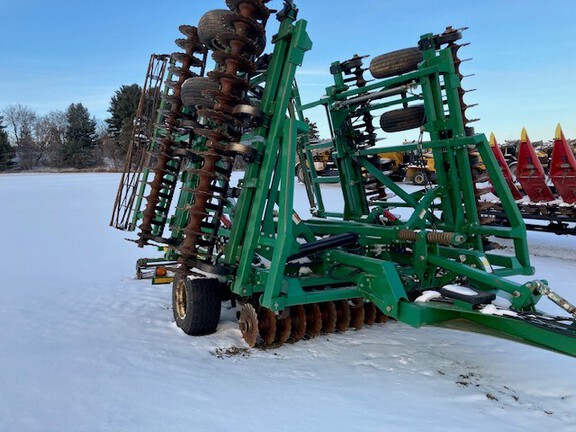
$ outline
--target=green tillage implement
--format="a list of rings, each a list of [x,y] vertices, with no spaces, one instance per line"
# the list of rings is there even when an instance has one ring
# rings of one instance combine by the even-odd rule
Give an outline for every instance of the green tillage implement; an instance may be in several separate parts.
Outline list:
[[[190,335],[215,332],[219,317],[219,306],[208,306],[216,290],[220,299],[231,299],[241,304],[240,327],[248,344],[254,345],[261,337],[266,344],[280,345],[291,335],[293,340],[301,339],[305,325],[330,331],[330,321],[354,312],[358,305],[374,305],[385,315],[415,327],[430,324],[501,336],[576,356],[575,308],[540,280],[519,284],[505,278],[511,275],[533,275],[530,261],[524,223],[484,135],[467,128],[457,53],[461,33],[451,29],[439,35],[429,34],[421,36],[417,60],[397,71],[391,66],[368,86],[346,62],[335,62],[330,70],[335,81],[322,99],[301,106],[295,79],[297,69],[312,46],[304,20],[297,21],[295,6],[287,2],[267,69],[251,78],[253,86],[264,86],[258,105],[263,121],[244,135],[240,142],[253,149],[235,200],[229,199],[226,211],[230,224],[222,224],[211,265],[199,264],[197,268],[177,267],[173,293],[176,322]],[[304,221],[294,212],[295,166],[297,158],[309,159],[302,166],[314,167],[303,112],[317,106],[325,106],[332,134],[331,151],[336,164],[345,207],[338,213],[325,211],[321,185],[324,181],[310,168],[304,177],[313,218]],[[411,193],[389,179],[375,163],[380,152],[432,150],[437,173],[437,183]],[[375,113],[392,107],[396,110],[384,112],[384,118],[401,125],[405,121],[429,135],[429,140],[393,146],[379,147],[364,142],[354,120],[362,117],[366,123]],[[510,227],[484,226],[478,212],[477,187],[471,164],[471,152],[479,153],[509,220]],[[513,255],[485,252],[487,236],[513,240]],[[537,311],[536,305],[543,295],[559,305],[562,316],[551,316]],[[381,195],[373,198],[366,185],[368,181],[386,187],[396,195],[394,202]],[[178,207],[194,199],[193,181],[187,176]],[[179,217],[171,225],[176,241],[181,241],[186,218]],[[412,214],[403,221],[391,215],[389,210],[398,206]],[[510,301],[508,308],[491,304],[497,295]],[[205,322],[198,327],[190,327],[184,322],[191,317]],[[424,104],[420,123],[408,113],[422,112],[414,103]],[[400,60],[397,54],[387,54],[391,65]],[[203,146],[203,138],[195,138],[189,146]],[[178,257],[175,246],[169,251],[169,259]],[[352,307],[342,312],[342,300]]]

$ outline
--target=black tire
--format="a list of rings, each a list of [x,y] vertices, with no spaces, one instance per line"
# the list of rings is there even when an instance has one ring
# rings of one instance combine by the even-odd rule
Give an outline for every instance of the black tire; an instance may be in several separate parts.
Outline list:
[[[376,78],[385,78],[398,75],[416,70],[418,65],[422,60],[422,53],[419,48],[414,47],[412,48],[402,49],[381,55],[374,58],[372,60],[369,68],[372,75]]]
[[[224,20],[227,15],[231,15],[234,13],[229,10],[221,9],[207,11],[200,19],[197,26],[199,40],[210,49],[214,51],[220,49],[224,49],[218,43],[216,39],[221,32],[225,32],[234,31],[234,29],[224,24]]]
[[[212,51],[223,50],[227,48],[218,41],[218,36],[222,33],[235,32],[234,26],[229,23],[234,21],[230,18],[236,15],[235,13],[229,10],[221,9],[217,9],[206,12],[201,18],[198,23],[198,39]],[[261,35],[255,38],[254,42],[256,47],[256,54],[258,55],[263,52],[266,45],[266,39],[265,35]]]
[[[184,81],[181,88],[181,99],[184,106],[190,108],[198,106],[202,107],[211,108],[214,106],[214,101],[209,99],[202,93],[206,90],[218,90],[220,85],[208,77],[191,77]]]
[[[414,105],[407,108],[403,108],[390,111],[383,114],[380,119],[380,127],[386,132],[398,132],[421,127],[425,124],[425,112],[424,105]]]
[[[426,184],[428,180],[428,178],[425,172],[421,171],[418,171],[414,176],[412,180],[413,182],[413,184],[420,186]]]
[[[173,313],[176,323],[186,334],[196,336],[210,334],[216,331],[220,319],[221,303],[221,297],[219,291],[220,282],[216,279],[207,279],[203,278],[191,279],[185,276],[179,276],[174,279],[172,294],[172,299]]]

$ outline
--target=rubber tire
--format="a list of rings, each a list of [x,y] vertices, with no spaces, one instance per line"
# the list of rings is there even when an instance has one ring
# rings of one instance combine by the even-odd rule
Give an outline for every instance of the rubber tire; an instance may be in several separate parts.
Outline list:
[[[412,180],[414,185],[422,186],[423,185],[427,183],[428,179],[426,173],[422,171],[418,171],[414,176]]]
[[[413,47],[390,52],[373,58],[369,66],[370,72],[374,78],[385,78],[398,75],[416,70],[419,64],[422,60],[422,53],[418,47]]]
[[[237,15],[233,12],[225,9],[217,9],[206,12],[200,19],[197,26],[199,40],[211,50],[214,51],[227,49],[221,45],[217,39],[218,35],[223,32],[235,32],[234,28],[224,23],[224,18],[228,15]],[[266,37],[264,36],[256,41],[258,55],[263,52],[266,45]]]
[[[380,117],[380,125],[384,132],[398,132],[418,128],[425,124],[425,112],[424,105],[420,104],[421,105],[414,105],[406,108],[402,108],[386,112]]]
[[[223,21],[224,16],[234,13],[229,10],[223,9],[217,9],[215,10],[211,10],[205,13],[200,19],[197,26],[199,40],[210,49],[214,51],[223,48],[218,46],[216,38],[222,31],[233,31],[235,30],[225,25]]]
[[[188,108],[192,108],[198,106],[208,108],[213,108],[214,104],[214,101],[209,99],[201,93],[206,90],[218,90],[220,86],[218,83],[207,77],[191,77],[184,81],[181,88],[181,100],[184,106]]]
[[[172,294],[172,301],[173,313],[176,324],[188,335],[199,336],[214,333],[216,330],[220,319],[221,307],[221,297],[219,291],[220,282],[216,279],[211,279],[201,278],[191,279],[185,276],[174,278]],[[178,312],[177,298],[178,296],[177,291],[182,288],[185,288],[185,312],[183,317]],[[178,288],[181,283],[185,284],[184,287]]]

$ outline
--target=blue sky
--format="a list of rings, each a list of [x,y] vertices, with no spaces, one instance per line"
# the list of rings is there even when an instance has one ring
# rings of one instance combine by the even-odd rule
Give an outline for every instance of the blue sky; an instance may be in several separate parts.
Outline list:
[[[519,138],[521,127],[526,127],[532,140],[552,138],[556,124],[560,121],[567,136],[576,138],[576,38],[574,28],[576,20],[576,2],[565,0],[540,1],[526,0],[477,1],[445,0],[437,3],[420,0],[409,1],[359,0],[355,1],[299,0],[300,18],[306,19],[314,47],[306,56],[298,78],[304,102],[319,98],[330,83],[328,68],[332,61],[346,59],[355,54],[375,56],[390,51],[415,45],[421,33],[440,32],[448,25],[471,28],[463,34],[472,45],[461,50],[462,57],[474,57],[463,68],[464,73],[476,75],[463,81],[464,87],[478,89],[466,97],[467,103],[480,103],[470,111],[470,117],[482,119],[474,125],[479,132],[494,132],[499,140]],[[180,24],[195,24],[206,10],[226,7],[224,0],[191,0],[166,3],[146,0],[101,1],[66,1],[0,0],[0,110],[9,104],[22,103],[42,113],[64,109],[71,103],[82,102],[98,120],[106,118],[110,97],[123,84],[142,84],[150,53],[168,53],[178,50],[172,41],[180,35],[177,29]],[[271,0],[270,7],[281,8],[281,1]]]

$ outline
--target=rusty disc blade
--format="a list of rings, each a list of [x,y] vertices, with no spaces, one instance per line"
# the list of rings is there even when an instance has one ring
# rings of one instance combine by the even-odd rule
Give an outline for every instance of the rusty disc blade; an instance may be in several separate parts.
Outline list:
[[[319,304],[322,316],[322,329],[321,327],[322,332],[329,334],[334,332],[336,328],[337,316],[335,303],[330,301],[331,302],[325,302]]]
[[[197,110],[198,115],[207,119],[209,119],[220,125],[225,124],[228,126],[239,126],[240,122],[236,118],[222,112],[218,111],[208,108],[202,108]]]
[[[377,323],[384,323],[388,320],[388,316],[384,314],[381,310],[377,308],[377,311],[375,321]]]
[[[197,28],[193,26],[184,24],[179,26],[179,31],[183,34],[191,38],[198,38],[198,35]]]
[[[273,345],[276,335],[277,326],[276,323],[276,317],[274,313],[270,310],[261,306],[258,311],[258,323],[259,333],[263,340],[266,345]]]
[[[337,316],[336,329],[341,332],[347,331],[350,325],[351,316],[349,304],[346,300],[340,300],[335,302]]]
[[[312,338],[317,336],[320,334],[322,327],[322,315],[321,310],[319,305],[315,303],[305,306],[306,316],[306,334]]]
[[[293,343],[298,341],[303,338],[306,332],[306,316],[305,309],[303,305],[297,305],[290,308],[291,326],[291,332],[289,342]]]
[[[276,334],[276,342],[280,344],[285,343],[289,339],[291,331],[291,318],[289,314],[285,318],[279,319],[277,317],[276,326],[277,327]]]
[[[362,328],[364,324],[365,315],[364,310],[364,303],[362,299],[355,299],[351,302],[353,303],[350,307],[350,313],[351,317],[350,322],[350,327],[354,328],[358,330]]]
[[[258,320],[256,312],[254,308],[251,304],[246,304],[241,307],[239,322],[239,326],[243,337],[250,347],[254,347],[256,344],[258,333]]]
[[[373,325],[376,319],[377,311],[377,307],[371,302],[365,302],[364,305],[364,315],[365,313],[364,322],[365,324],[370,326]]]
[[[254,72],[256,69],[256,64],[249,59],[243,56],[234,54],[228,52],[222,51],[217,51],[213,53],[212,58],[218,63],[232,62],[237,64],[238,70],[245,72]]]
[[[233,11],[239,13],[246,13],[244,8],[249,7],[250,15],[253,19],[267,19],[271,12],[265,5],[263,0],[226,0],[227,6]],[[245,5],[240,5],[245,2]]]
[[[261,47],[259,47],[256,41],[248,37],[233,32],[225,31],[227,32],[222,32],[217,35],[216,38],[220,46],[233,48],[231,47],[235,45],[241,46],[241,52],[236,52],[232,51],[234,54],[250,56],[253,55],[261,55]]]
[[[180,78],[188,78],[192,76],[192,71],[191,71],[187,68],[175,66],[170,66],[168,69],[170,73]]]

